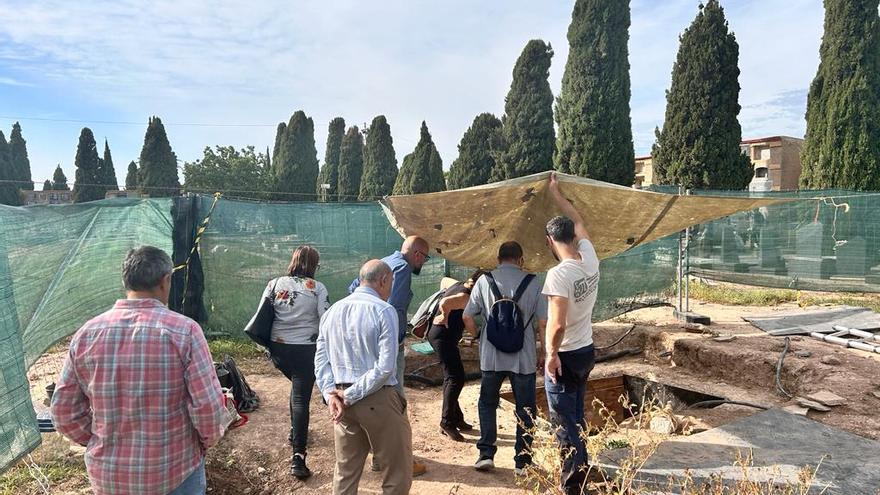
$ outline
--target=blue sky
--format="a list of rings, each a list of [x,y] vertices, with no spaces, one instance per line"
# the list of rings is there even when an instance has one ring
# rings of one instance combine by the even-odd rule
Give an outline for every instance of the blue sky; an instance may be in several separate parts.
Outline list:
[[[0,0],[0,126],[8,137],[13,122],[20,119],[27,142],[34,179],[43,182],[59,162],[71,181],[74,174],[73,163],[80,127],[89,126],[99,141],[108,138],[120,183],[128,162],[138,156],[149,115],[161,116],[179,160],[196,160],[205,146],[221,145],[272,147],[276,125],[301,108],[315,120],[317,149],[322,160],[329,119],[342,115],[348,125],[361,125],[381,113],[388,117],[399,162],[417,144],[420,121],[426,120],[447,168],[455,158],[460,137],[478,113],[489,111],[501,116],[515,60],[529,38],[549,40],[555,51],[549,79],[555,95],[558,91],[568,52],[566,37],[573,1],[540,2],[520,0],[426,2],[419,0],[304,2],[260,1],[250,3],[179,0],[133,1]],[[740,47],[741,122],[744,137],[781,134],[802,137],[807,90],[817,67],[823,17],[821,0],[721,0]],[[665,99],[680,34],[694,18],[699,0],[632,0],[630,39],[633,132],[637,155],[649,152],[655,126],[662,125]]]

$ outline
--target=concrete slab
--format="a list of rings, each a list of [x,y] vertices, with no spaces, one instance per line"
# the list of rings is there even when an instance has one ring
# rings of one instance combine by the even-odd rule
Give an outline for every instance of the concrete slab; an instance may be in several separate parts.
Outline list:
[[[707,481],[712,475],[721,475],[726,486],[733,486],[735,480],[743,478],[743,469],[735,464],[737,456],[746,457],[751,452],[753,460],[748,479],[759,481],[796,484],[799,471],[806,466],[819,468],[810,493],[849,495],[858,494],[876,494],[880,485],[880,442],[866,439],[778,409],[771,409],[705,432],[662,443],[639,472],[638,481],[645,489],[668,489],[670,478],[682,480],[687,470],[696,482]],[[624,448],[607,451],[597,460],[600,466],[613,473],[629,456],[629,450]]]
[[[781,312],[764,315],[752,315],[744,316],[743,319],[748,322],[771,335],[778,336],[803,334],[808,336],[810,332],[830,333],[834,332],[833,326],[840,325],[849,328],[869,330],[880,328],[880,315],[866,308],[846,306],[805,311],[801,310],[793,312]]]

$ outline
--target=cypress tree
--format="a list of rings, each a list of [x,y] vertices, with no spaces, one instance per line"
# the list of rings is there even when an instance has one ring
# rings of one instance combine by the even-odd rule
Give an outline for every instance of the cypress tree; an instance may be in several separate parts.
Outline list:
[[[803,189],[838,188],[861,190],[880,190],[880,21],[878,17],[878,0],[825,0],[824,34],[820,48],[820,64],[809,91],[806,115],[806,137],[801,157],[802,169],[800,184]]]
[[[47,179],[46,179],[43,184],[43,188],[42,189],[43,191],[47,191],[54,190],[53,184],[51,180]]]
[[[393,190],[395,195],[404,194],[416,194],[443,191],[447,190],[442,167],[442,161],[424,120],[421,126],[420,139],[414,151],[406,157]]]
[[[559,96],[556,102],[556,116],[559,132],[554,158],[557,170],[626,186],[632,185],[634,180],[634,156],[630,112],[630,80],[628,56],[628,30],[630,26],[630,11],[629,0],[577,0],[572,13],[572,19],[567,33],[570,49]]]
[[[392,192],[393,195],[407,195],[412,194],[412,172],[415,153],[410,153],[405,156],[398,173]]]
[[[110,150],[107,140],[105,138],[105,147],[103,155],[103,158],[100,163],[100,171],[99,176],[101,180],[101,184],[105,185],[106,191],[118,190],[118,184]]]
[[[125,189],[130,191],[131,190],[135,190],[139,188],[138,177],[139,173],[138,168],[136,163],[133,159],[129,164],[125,180]]]
[[[328,135],[325,153],[325,159],[324,164],[321,169],[317,183],[317,192],[322,199],[325,194],[327,199],[335,199],[337,192],[337,186],[339,178],[339,160],[342,141],[345,133],[345,122],[343,118],[337,117],[332,120],[328,127]],[[328,184],[329,188],[326,191],[322,190],[322,184]]]
[[[140,164],[138,182],[139,186],[147,194],[153,197],[165,197],[178,195],[180,187],[177,166],[177,158],[170,145],[163,125],[159,117],[150,118],[139,160]]]
[[[367,133],[364,155],[364,170],[361,182],[359,200],[366,201],[379,197],[383,197],[392,193],[398,173],[397,162],[390,127],[384,115],[379,115],[373,119]]]
[[[104,199],[106,190],[100,181],[99,173],[100,159],[97,150],[97,146],[92,131],[87,127],[82,129],[77,149],[75,160],[76,172],[73,193],[73,199],[75,203],[79,203]]]
[[[67,183],[67,179],[61,168],[59,163],[56,168],[53,174],[52,184],[54,190],[64,191],[68,191],[69,187]]]
[[[488,183],[492,171],[496,163],[495,159],[496,153],[500,151],[502,122],[491,113],[483,113],[476,116],[472,124],[464,134],[458,146],[459,156],[452,164],[449,171],[449,189],[459,189]]]
[[[527,175],[552,169],[555,143],[555,133],[553,119],[553,97],[548,80],[553,51],[550,45],[541,40],[531,40],[526,45],[514,67],[512,84],[505,101],[505,113],[502,119],[503,150],[498,158],[490,178],[492,182]]]
[[[751,162],[740,150],[741,128],[737,118],[740,108],[738,101],[739,91],[738,46],[734,34],[729,30],[723,9],[717,0],[709,0],[680,38],[680,48],[673,68],[671,86],[667,94],[666,114],[662,131],[657,131],[657,141],[652,152],[655,176],[659,183],[679,185],[690,188],[745,189],[753,174]]]
[[[353,201],[357,200],[361,184],[361,180],[363,171],[364,144],[363,137],[357,126],[352,126],[347,131],[341,142],[338,175],[337,193],[339,201]]]
[[[27,190],[34,190],[29,160],[25,141],[22,135],[20,124],[17,121],[13,126],[9,141],[9,151],[13,169],[16,171],[17,178],[20,182],[20,189]]]
[[[285,122],[280,122],[277,127],[271,163],[272,168],[271,169],[273,176],[277,174],[277,165],[284,161],[282,156],[284,152],[286,136],[286,131],[287,127]]]
[[[17,177],[10,158],[9,146],[2,131],[0,131],[0,204],[15,206],[19,206],[23,203]]]
[[[314,122],[301,110],[294,113],[285,128],[279,125],[278,132],[284,136],[281,143],[276,142],[277,154],[274,161],[275,175],[275,189],[280,193],[278,198],[290,201],[312,201],[316,199],[315,188],[319,170],[314,134]]]

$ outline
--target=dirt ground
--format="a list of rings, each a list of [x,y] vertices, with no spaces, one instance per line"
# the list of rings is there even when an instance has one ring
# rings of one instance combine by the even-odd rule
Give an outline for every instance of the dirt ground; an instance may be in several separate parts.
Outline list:
[[[737,307],[695,303],[693,310],[712,317],[712,324],[702,329],[687,329],[673,317],[671,308],[644,309],[617,320],[594,326],[596,346],[608,345],[634,324],[632,333],[612,350],[635,348],[638,354],[598,364],[590,378],[626,374],[736,400],[742,400],[779,408],[792,403],[775,390],[775,369],[782,347],[782,339],[764,334],[741,319],[745,315],[797,310],[795,303],[769,307]],[[251,386],[260,396],[262,404],[245,426],[231,431],[208,456],[209,494],[251,494],[330,493],[334,459],[332,425],[318,394],[313,394],[308,463],[315,476],[302,483],[288,474],[290,450],[287,440],[289,426],[288,397],[290,383],[265,360],[253,359],[238,363]],[[440,388],[416,384],[407,387],[415,457],[427,465],[428,473],[414,480],[412,494],[493,494],[522,493],[513,475],[513,448],[515,424],[511,405],[503,403],[498,412],[499,438],[495,472],[477,473],[471,466],[478,456],[475,445],[477,433],[465,434],[468,443],[456,443],[441,435],[438,427],[442,402]],[[811,419],[869,438],[880,439],[880,416],[875,415],[880,405],[880,355],[835,346],[804,337],[794,337],[781,374],[784,387],[797,396],[827,389],[847,399],[847,403],[826,413],[809,412]],[[752,407],[724,405],[711,409],[688,410],[681,413],[695,416],[701,429],[715,427],[756,412]],[[460,401],[467,420],[478,427],[477,413],[478,381],[468,382]],[[361,493],[380,493],[380,476],[366,468],[361,481]],[[408,353],[408,371],[428,365],[435,357]],[[711,339],[718,335],[736,336],[732,341],[718,342]],[[822,359],[832,354],[841,364],[823,364]],[[475,358],[476,347],[463,350],[466,358]],[[81,488],[66,485],[63,493],[79,493]],[[475,370],[476,361],[467,361],[469,371]],[[796,351],[809,351],[809,357],[799,357]],[[438,371],[429,367],[429,375]]]

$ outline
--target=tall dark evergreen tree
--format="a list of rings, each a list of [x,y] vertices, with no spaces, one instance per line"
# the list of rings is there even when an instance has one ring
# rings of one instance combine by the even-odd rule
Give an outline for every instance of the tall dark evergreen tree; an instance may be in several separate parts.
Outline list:
[[[500,153],[490,178],[492,182],[527,175],[552,169],[555,143],[555,133],[553,119],[553,97],[548,80],[553,51],[550,45],[541,40],[530,40],[517,61],[513,70],[513,80],[505,101],[505,113],[502,119],[502,130],[504,150]]]
[[[286,134],[287,126],[285,122],[280,122],[277,127],[271,163],[273,177],[278,172],[277,167],[279,163],[284,161],[283,155],[285,150],[286,142]]]
[[[68,191],[69,187],[67,183],[67,179],[61,168],[59,163],[56,168],[53,174],[52,185],[54,190],[64,191]]]
[[[634,180],[634,156],[631,127],[630,106],[631,89],[628,56],[628,30],[630,26],[630,11],[629,0],[577,0],[572,13],[572,20],[567,33],[570,49],[559,96],[556,102],[556,119],[559,131],[554,158],[557,170],[627,186],[632,185]]]
[[[20,206],[22,203],[22,198],[18,181],[17,175],[12,166],[9,150],[9,146],[2,131],[0,131],[0,204],[15,206]]]
[[[97,151],[97,146],[92,131],[87,127],[82,129],[77,149],[75,160],[76,171],[73,195],[74,202],[79,203],[104,199],[106,190],[105,186],[101,183],[99,175],[100,171],[100,158]]]
[[[384,114],[374,118],[367,133],[364,155],[364,168],[359,197],[360,201],[366,201],[391,194],[398,174],[397,162],[391,134],[390,127]]]
[[[43,188],[42,189],[43,191],[47,191],[54,190],[53,184],[51,180],[47,179],[46,179],[43,184]]]
[[[138,183],[143,192],[153,197],[161,197],[176,196],[179,192],[180,186],[177,165],[177,158],[171,147],[167,137],[165,129],[159,117],[150,118],[139,160],[139,172]]]
[[[332,120],[328,127],[328,135],[325,153],[325,160],[319,174],[319,178],[317,182],[317,191],[320,197],[332,200],[336,199],[339,176],[339,160],[342,141],[345,134],[345,122],[343,118],[337,117]],[[321,189],[323,184],[328,184],[329,188],[325,191]]]
[[[135,190],[139,188],[139,181],[138,183],[139,171],[136,163],[133,159],[128,166],[127,172],[125,180],[125,190]]]
[[[838,188],[861,190],[880,190],[880,21],[878,17],[878,0],[825,0],[824,34],[820,48],[820,64],[808,94],[806,137],[801,157],[802,169],[800,184],[803,189]]]
[[[20,181],[20,189],[27,190],[34,190],[29,160],[25,141],[22,135],[20,124],[17,121],[13,126],[9,141],[9,150],[11,163],[16,175],[16,180]]]
[[[338,176],[337,193],[338,201],[356,201],[358,198],[363,171],[364,161],[364,142],[362,134],[357,126],[352,126],[347,131],[341,143]]]
[[[278,130],[283,139],[280,143],[276,142],[276,148],[277,154],[274,159],[275,181],[275,190],[279,192],[279,199],[291,201],[314,201],[316,197],[315,189],[319,170],[314,134],[314,122],[302,111],[297,111],[292,116],[286,127],[279,126]]]
[[[500,152],[502,139],[501,134],[502,122],[491,113],[483,113],[476,116],[472,124],[464,134],[458,146],[459,156],[451,165],[448,177],[449,189],[459,189],[488,183],[492,171],[496,164],[495,157]]]
[[[103,156],[103,158],[100,163],[100,169],[99,176],[103,185],[104,183],[106,191],[111,191],[118,190],[118,184],[110,150],[107,140],[105,138],[105,146]]]
[[[740,109],[738,102],[739,91],[738,46],[734,34],[729,30],[723,9],[716,0],[709,0],[680,38],[680,48],[673,68],[671,86],[667,94],[666,114],[662,131],[657,131],[657,141],[652,152],[655,177],[660,184],[680,185],[688,188],[745,189],[753,174],[751,162],[740,150],[741,128],[737,119]]]
[[[423,120],[421,127],[421,134],[420,139],[414,151],[406,157],[393,190],[395,195],[406,194],[418,194],[447,190],[442,165],[442,161],[426,125]]]

